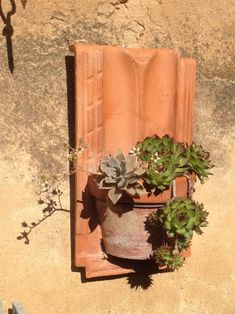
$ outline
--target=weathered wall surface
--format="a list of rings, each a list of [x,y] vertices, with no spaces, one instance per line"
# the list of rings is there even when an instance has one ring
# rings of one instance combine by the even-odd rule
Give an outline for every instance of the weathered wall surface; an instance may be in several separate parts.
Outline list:
[[[208,1],[178,0],[131,0],[127,1],[115,0],[94,1],[58,0],[36,1],[28,0],[25,11],[17,0],[15,14],[10,17],[14,31],[13,38],[14,73],[10,73],[7,60],[6,42],[3,35],[0,42],[0,232],[0,296],[7,308],[14,298],[22,301],[30,314],[125,313],[149,313],[196,314],[213,313],[230,314],[235,313],[235,284],[234,247],[235,235],[234,220],[235,216],[234,199],[234,147],[235,111],[232,105],[233,70],[232,65],[232,18],[234,7],[231,0]],[[197,70],[195,139],[211,151],[216,168],[214,177],[203,186],[197,186],[197,197],[210,211],[210,224],[205,233],[193,240],[193,254],[184,267],[175,273],[153,275],[154,284],[148,290],[132,289],[126,277],[113,280],[81,283],[80,273],[71,272],[70,245],[70,215],[66,212],[58,212],[35,228],[29,236],[30,242],[28,246],[15,238],[22,230],[20,223],[36,221],[42,217],[42,207],[37,205],[36,180],[40,174],[67,170],[68,165],[64,156],[63,143],[68,141],[68,108],[65,55],[69,55],[68,44],[76,42],[118,45],[128,47],[167,47],[176,49],[181,55],[197,58]],[[64,184],[63,208],[69,209],[69,186]],[[4,15],[11,10],[10,1],[1,0]],[[1,21],[1,29],[6,25]]]

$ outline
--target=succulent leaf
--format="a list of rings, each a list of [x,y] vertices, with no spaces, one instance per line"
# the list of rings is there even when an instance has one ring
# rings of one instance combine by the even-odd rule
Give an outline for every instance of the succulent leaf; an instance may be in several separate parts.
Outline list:
[[[113,187],[109,190],[108,195],[109,199],[113,202],[113,204],[117,203],[120,198],[121,198],[122,194],[122,190],[117,189],[119,188]]]
[[[177,240],[177,246],[180,252],[183,250],[185,250],[189,248],[191,244],[191,239],[193,239],[189,237],[185,238],[183,237],[178,237]]]

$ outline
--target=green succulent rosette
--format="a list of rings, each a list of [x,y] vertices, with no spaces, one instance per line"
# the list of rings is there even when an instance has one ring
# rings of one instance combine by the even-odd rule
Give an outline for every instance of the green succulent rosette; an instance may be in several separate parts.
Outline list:
[[[198,234],[202,234],[201,228],[207,226],[208,223],[206,219],[209,213],[204,210],[204,205],[187,198],[176,198],[169,202],[165,206],[158,215],[159,222],[162,226],[167,232],[167,236],[170,238],[176,237],[178,236],[189,239],[193,236],[193,230]]]
[[[184,146],[179,143],[175,142],[173,138],[166,135],[161,138],[157,136],[148,137],[142,142],[137,144],[137,148],[139,152],[138,157],[143,161],[148,162],[148,167],[144,176],[145,182],[149,185],[161,190],[168,188],[176,177],[183,174],[187,169],[186,164],[187,160],[183,157],[184,151]]]
[[[161,267],[163,267],[165,266],[172,271],[177,270],[184,264],[185,259],[181,254],[173,252],[174,251],[170,248],[166,246],[161,246],[161,247],[157,249],[154,253],[153,257],[158,265]]]
[[[207,180],[209,175],[213,175],[210,171],[210,169],[214,167],[211,162],[210,160],[210,156],[209,152],[205,151],[201,145],[191,144],[193,145],[187,146],[186,146],[184,155],[187,160],[188,169],[196,174],[199,179],[201,183],[203,183]]]

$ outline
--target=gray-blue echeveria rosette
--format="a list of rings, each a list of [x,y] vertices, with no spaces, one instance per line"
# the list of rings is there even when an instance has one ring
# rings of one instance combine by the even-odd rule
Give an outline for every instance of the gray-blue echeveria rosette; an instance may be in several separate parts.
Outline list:
[[[99,170],[96,177],[96,182],[100,190],[101,189],[105,189],[109,190],[108,195],[109,198],[115,205],[121,197],[124,191],[127,192],[133,196],[137,196],[147,194],[142,184],[139,180],[146,170],[143,166],[138,164],[138,157],[134,155],[129,155],[125,156],[122,152],[120,152],[113,156],[106,156],[102,158],[99,164]]]

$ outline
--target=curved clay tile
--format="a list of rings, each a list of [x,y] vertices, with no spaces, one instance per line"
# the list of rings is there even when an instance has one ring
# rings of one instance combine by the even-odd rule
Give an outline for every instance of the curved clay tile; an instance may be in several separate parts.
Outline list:
[[[89,146],[88,150],[83,154],[80,165],[84,168],[94,168],[102,155],[115,153],[120,148],[126,153],[139,141],[154,134],[161,136],[168,134],[181,142],[191,143],[193,138],[194,102],[195,68],[195,60],[188,58],[182,58],[174,51],[170,49],[138,49],[104,46],[75,44],[69,48],[75,53],[75,73],[76,83],[75,92],[76,114],[76,145],[81,140]],[[75,245],[75,267],[85,267],[87,277],[93,277],[127,273],[133,271],[133,267],[121,266],[102,258],[103,254],[100,245],[101,236],[98,226],[93,232],[92,219],[82,218],[84,212],[81,200],[87,197],[87,206],[92,214],[93,205],[85,189],[87,182],[87,176],[83,171],[76,174]]]

